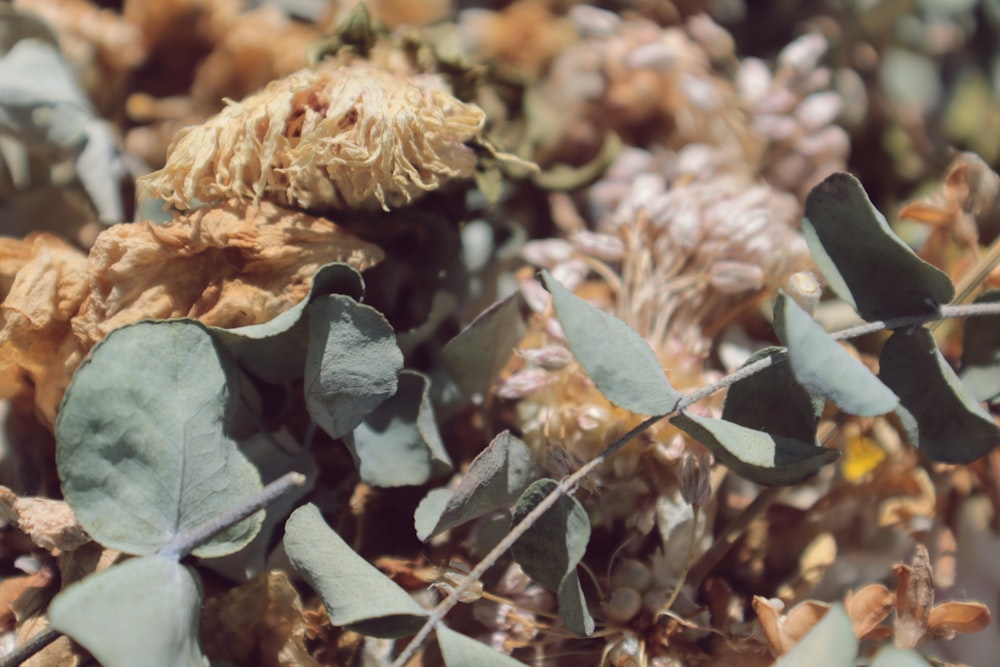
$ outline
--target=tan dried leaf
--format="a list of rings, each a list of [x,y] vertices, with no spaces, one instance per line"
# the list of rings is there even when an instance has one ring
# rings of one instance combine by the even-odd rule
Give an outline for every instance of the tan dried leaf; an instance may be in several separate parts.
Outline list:
[[[185,129],[173,141],[165,168],[139,179],[140,190],[164,199],[182,210],[191,207],[193,199],[211,203],[232,198],[255,201],[266,199],[303,208],[399,207],[452,179],[471,177],[476,163],[475,153],[463,142],[482,138],[485,112],[452,96],[443,80],[433,75],[400,76],[361,62],[351,65],[302,70],[268,85],[264,90],[228,107],[202,125]]]
[[[928,632],[932,638],[952,639],[957,633],[973,633],[981,631],[989,625],[992,616],[986,605],[978,602],[956,601],[949,601],[936,606],[930,612],[928,624]]]
[[[19,529],[30,537],[37,546],[49,551],[73,551],[91,540],[79,525],[72,510],[65,501],[34,497],[20,498],[9,488],[0,485],[0,513],[16,523]]]
[[[786,613],[782,614],[784,606],[779,600],[769,600],[760,596],[754,596],[752,604],[768,642],[777,656],[783,655],[793,647],[823,618],[830,608],[829,604],[812,600],[805,600],[795,605]]]
[[[888,616],[895,604],[895,595],[884,586],[880,584],[869,584],[856,593],[848,592],[845,597],[845,608],[852,622],[852,626],[855,634],[859,639],[887,639],[891,634],[891,629],[880,625]]]
[[[244,584],[220,596],[208,599],[202,613],[202,634],[206,654],[215,660],[225,660],[250,667],[319,666],[306,649],[305,642],[307,627],[298,593],[284,572],[274,571],[260,574]]]

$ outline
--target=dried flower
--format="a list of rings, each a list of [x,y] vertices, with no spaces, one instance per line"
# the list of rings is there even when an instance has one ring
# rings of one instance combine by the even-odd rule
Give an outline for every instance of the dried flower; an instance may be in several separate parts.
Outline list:
[[[470,177],[476,164],[475,152],[464,143],[481,138],[486,115],[479,108],[453,98],[441,78],[433,75],[400,76],[361,62],[352,65],[303,70],[268,85],[264,90],[228,107],[204,124],[179,133],[169,151],[167,166],[139,180],[139,188],[184,210],[196,201],[215,202],[232,198],[255,202],[265,199],[302,208],[353,208],[377,205],[386,210],[403,205],[452,179]]]
[[[362,270],[382,260],[381,249],[354,237],[330,221],[265,203],[249,209],[234,203],[201,209],[163,225],[136,223],[110,227],[97,238],[89,258],[51,235],[36,235],[24,242],[32,244],[32,259],[19,269],[3,304],[3,325],[0,329],[0,376],[23,379],[0,385],[3,398],[33,391],[42,422],[52,426],[58,406],[72,373],[92,346],[117,327],[144,319],[194,317],[209,325],[230,328],[267,321],[301,301],[309,291],[313,275],[322,265],[340,260]]]

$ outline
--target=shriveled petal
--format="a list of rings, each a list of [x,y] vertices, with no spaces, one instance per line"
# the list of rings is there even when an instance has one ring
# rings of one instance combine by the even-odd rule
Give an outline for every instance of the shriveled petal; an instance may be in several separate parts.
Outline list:
[[[849,592],[845,597],[845,608],[852,622],[853,629],[858,639],[868,639],[874,636],[889,636],[890,628],[880,625],[887,617],[894,607],[895,601],[895,595],[884,586],[880,584],[871,584],[854,593]]]
[[[973,633],[981,631],[989,625],[991,618],[991,614],[987,606],[978,602],[956,601],[949,601],[936,606],[931,610],[928,623],[928,631],[932,637],[951,639],[958,633]]]

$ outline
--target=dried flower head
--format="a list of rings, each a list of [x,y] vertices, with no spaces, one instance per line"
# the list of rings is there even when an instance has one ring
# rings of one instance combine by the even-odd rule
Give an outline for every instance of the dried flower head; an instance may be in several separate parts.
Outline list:
[[[482,138],[485,112],[452,96],[443,80],[433,74],[404,77],[359,62],[352,65],[303,70],[270,84],[262,91],[228,107],[202,125],[181,131],[171,146],[166,167],[139,180],[140,188],[184,210],[193,206],[195,201],[212,202],[234,198],[256,202],[264,199],[302,208],[354,208],[378,205],[385,209],[401,206],[453,179],[471,176],[477,161],[474,151],[464,142]]]
[[[0,378],[12,380],[0,384],[0,398],[32,392],[42,423],[53,425],[58,405],[72,374],[90,348],[117,327],[147,319],[194,317],[211,326],[230,328],[266,322],[301,301],[308,294],[314,275],[322,265],[340,260],[362,271],[383,259],[380,248],[356,238],[328,220],[264,203],[255,208],[233,203],[204,208],[165,224],[135,223],[108,228],[98,238],[88,257],[51,235],[30,236],[31,260],[21,266],[2,305],[3,320],[0,329]],[[15,257],[25,252],[18,244],[9,244]]]

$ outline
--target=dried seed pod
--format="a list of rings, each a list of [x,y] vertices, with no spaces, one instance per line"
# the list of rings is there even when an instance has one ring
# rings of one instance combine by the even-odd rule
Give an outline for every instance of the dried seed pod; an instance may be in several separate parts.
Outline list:
[[[139,180],[140,189],[183,209],[192,208],[194,200],[213,202],[233,198],[255,201],[270,200],[282,205],[314,209],[333,208],[342,209],[380,206],[385,210],[407,204],[425,192],[434,190],[450,179],[470,177],[476,164],[475,152],[463,142],[481,138],[485,120],[485,112],[452,96],[443,81],[434,75],[399,76],[362,62],[346,66],[301,70],[228,107],[202,125],[180,131],[170,147],[166,167]]]

